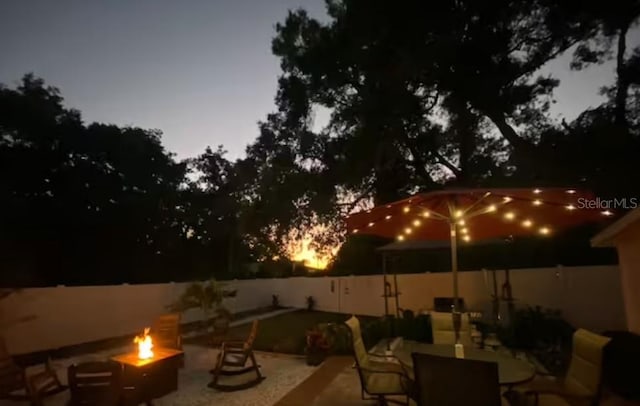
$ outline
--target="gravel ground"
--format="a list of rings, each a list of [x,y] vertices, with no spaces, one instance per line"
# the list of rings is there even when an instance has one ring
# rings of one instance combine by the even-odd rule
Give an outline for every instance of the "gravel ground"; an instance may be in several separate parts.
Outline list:
[[[317,368],[307,366],[303,358],[274,353],[256,352],[256,358],[266,379],[253,388],[234,392],[220,392],[206,387],[212,376],[207,372],[212,368],[218,350],[209,349],[198,346],[186,345],[184,349],[185,353],[185,368],[180,369],[178,391],[154,401],[154,405],[161,406],[179,405],[190,406],[210,405],[215,404],[233,406],[272,405],[312,374]],[[54,364],[62,381],[66,384],[66,368],[74,363],[90,360],[100,360],[132,350],[128,347],[88,355],[55,361]],[[65,406],[69,398],[69,391],[45,399],[45,406]],[[238,377],[226,377],[223,379],[238,379]]]

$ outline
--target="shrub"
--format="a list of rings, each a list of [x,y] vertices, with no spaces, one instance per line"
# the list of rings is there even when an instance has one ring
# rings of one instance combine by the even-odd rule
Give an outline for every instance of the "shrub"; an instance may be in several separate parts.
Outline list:
[[[318,325],[318,329],[323,332],[324,336],[329,344],[330,352],[333,354],[339,354],[343,355],[352,353],[352,347],[351,336],[348,327],[342,323],[322,323]]]
[[[313,296],[309,296],[306,298],[307,310],[310,311],[314,310],[316,305],[316,301]]]
[[[231,312],[222,305],[224,298],[236,296],[237,290],[224,290],[224,286],[213,278],[204,282],[193,282],[185,289],[175,302],[166,307],[170,310],[183,313],[192,309],[200,309],[204,314],[205,318],[202,323],[201,328],[207,328],[212,320],[212,316],[231,318]]]

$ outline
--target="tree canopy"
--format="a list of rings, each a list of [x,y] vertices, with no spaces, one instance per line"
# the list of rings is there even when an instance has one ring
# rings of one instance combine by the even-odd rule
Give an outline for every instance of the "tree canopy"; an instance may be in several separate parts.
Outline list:
[[[201,155],[180,161],[161,145],[161,131],[83,122],[80,112],[66,108],[59,91],[30,74],[15,88],[0,86],[0,260],[12,269],[9,284],[111,283],[221,276],[239,277],[247,263],[287,257],[287,240],[311,236],[317,249],[326,253],[342,241],[341,217],[357,208],[393,201],[413,193],[451,186],[512,186],[575,185],[591,189],[601,196],[633,196],[640,174],[633,165],[640,152],[640,49],[627,46],[627,35],[639,19],[640,1],[627,0],[614,3],[540,0],[455,1],[427,2],[415,0],[397,4],[379,0],[326,0],[328,20],[314,20],[303,10],[293,10],[276,27],[271,49],[282,66],[275,98],[276,108],[258,124],[257,137],[241,159],[229,160],[223,146],[206,149]],[[573,53],[572,70],[609,62],[615,64],[616,80],[602,90],[606,102],[585,111],[570,122],[556,120],[549,114],[559,80],[540,73],[547,63],[566,53]],[[373,249],[361,241],[348,241],[338,258],[338,269]],[[328,123],[315,120],[321,111],[329,112]]]

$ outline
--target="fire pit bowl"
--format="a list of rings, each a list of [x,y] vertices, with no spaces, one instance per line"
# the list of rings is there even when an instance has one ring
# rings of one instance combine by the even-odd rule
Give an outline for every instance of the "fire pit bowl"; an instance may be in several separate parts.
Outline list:
[[[127,404],[151,403],[153,399],[160,398],[178,389],[178,373],[183,355],[183,351],[166,348],[154,348],[150,337],[146,328],[144,335],[136,337],[134,342],[138,344],[138,350],[110,358],[123,366],[123,380],[124,392]]]

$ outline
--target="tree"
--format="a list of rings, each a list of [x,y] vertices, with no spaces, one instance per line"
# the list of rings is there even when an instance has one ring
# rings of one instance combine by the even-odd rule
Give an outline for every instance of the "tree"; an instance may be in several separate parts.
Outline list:
[[[26,75],[16,90],[0,86],[0,196],[0,236],[3,242],[2,257],[8,269],[13,270],[8,282],[14,284],[85,283],[89,281],[107,283],[161,278],[171,264],[180,263],[176,247],[180,244],[182,227],[175,209],[178,189],[184,178],[185,166],[175,162],[160,144],[160,131],[100,124],[84,125],[79,112],[65,108],[58,90],[31,75]]]
[[[585,183],[596,190],[605,190],[607,180],[592,167],[613,166],[605,174],[629,168],[629,153],[623,155],[624,164],[596,153],[601,145],[589,144],[589,153],[580,154],[580,133],[585,132],[551,120],[548,113],[557,79],[536,73],[544,64],[578,45],[578,54],[605,32],[605,24],[613,24],[621,34],[636,20],[633,1],[604,17],[598,14],[605,5],[588,2],[534,0],[485,2],[465,1],[431,3],[414,1],[398,5],[383,1],[327,0],[328,23],[311,19],[303,9],[289,13],[284,23],[278,25],[271,49],[280,58],[282,70],[277,97],[278,111],[269,122],[276,129],[273,143],[284,142],[295,156],[291,162],[312,162],[315,170],[338,185],[334,190],[322,189],[334,213],[371,198],[377,205],[417,192],[449,185],[508,184],[512,185]],[[313,114],[319,105],[331,111],[330,123],[320,132],[312,131]],[[636,151],[629,144],[618,143],[604,151]],[[616,94],[626,94],[619,79]],[[601,133],[603,127],[593,126],[587,131]],[[596,164],[588,168],[587,163],[596,159]]]

